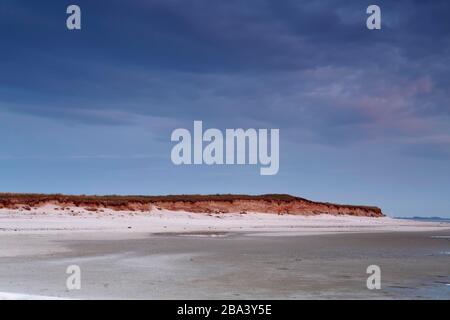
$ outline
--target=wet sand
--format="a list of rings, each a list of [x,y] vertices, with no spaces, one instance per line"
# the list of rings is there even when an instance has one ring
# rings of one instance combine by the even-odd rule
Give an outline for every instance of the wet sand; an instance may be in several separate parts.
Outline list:
[[[32,233],[19,234],[0,233],[0,298],[23,297],[10,294],[21,294],[80,299],[293,299],[450,299],[450,230],[428,232],[344,233],[340,234],[268,236],[242,232],[202,232],[142,234],[107,232],[98,233],[94,232]],[[66,287],[66,268],[70,265],[80,265],[82,290],[69,291]],[[380,266],[382,290],[368,290],[366,286],[366,268],[373,264]]]

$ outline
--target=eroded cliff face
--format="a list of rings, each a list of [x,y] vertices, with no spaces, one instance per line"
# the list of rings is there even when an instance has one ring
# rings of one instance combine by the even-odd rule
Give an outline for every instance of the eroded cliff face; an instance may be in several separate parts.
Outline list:
[[[148,212],[153,209],[158,210],[163,209],[177,211],[184,211],[196,213],[245,213],[256,212],[278,214],[309,215],[327,214],[334,215],[344,215],[378,217],[384,216],[380,208],[365,206],[341,205],[337,204],[316,202],[301,198],[288,195],[262,195],[258,196],[240,195],[191,195],[169,196],[77,196],[55,195],[25,194],[12,194],[0,194],[0,208],[29,210],[47,205],[55,205],[63,208],[78,207],[90,211],[97,211],[103,209],[112,209],[118,211],[131,211]]]
[[[157,202],[153,204],[158,208],[172,210],[176,211],[180,210],[198,213],[240,213],[257,212],[279,214],[310,215],[326,214],[337,215],[369,216],[374,217],[379,217],[383,216],[381,209],[375,207],[353,206],[308,202],[300,200],[285,201],[269,200],[234,200],[232,201],[207,201],[185,202],[181,201],[171,202]]]

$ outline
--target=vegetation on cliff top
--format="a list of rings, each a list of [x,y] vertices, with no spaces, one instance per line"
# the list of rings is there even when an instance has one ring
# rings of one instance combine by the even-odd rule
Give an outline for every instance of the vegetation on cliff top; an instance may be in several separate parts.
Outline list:
[[[94,204],[99,203],[114,205],[125,205],[129,203],[137,203],[174,202],[224,201],[229,202],[240,200],[257,201],[269,201],[286,202],[299,201],[318,204],[325,204],[331,206],[338,206],[356,208],[362,208],[380,210],[376,207],[370,206],[343,205],[330,203],[316,202],[302,198],[286,194],[241,195],[237,194],[225,194],[203,195],[198,194],[188,195],[164,195],[160,196],[138,195],[75,195],[53,194],[36,194],[32,193],[28,194],[16,193],[0,193],[0,204],[4,205],[13,203],[27,205],[31,206],[38,203],[48,202],[71,203],[77,204],[86,203]]]

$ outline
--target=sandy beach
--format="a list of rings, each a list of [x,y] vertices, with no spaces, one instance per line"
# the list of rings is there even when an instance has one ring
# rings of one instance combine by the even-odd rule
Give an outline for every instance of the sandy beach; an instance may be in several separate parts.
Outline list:
[[[395,219],[321,215],[311,217],[254,213],[240,214],[198,214],[160,210],[144,213],[105,211],[96,213],[74,208],[70,215],[51,205],[25,212],[2,209],[0,213],[0,299],[50,299],[54,298],[77,299],[324,299],[407,299],[450,298],[449,276],[450,224],[411,221]],[[368,290],[366,286],[366,268],[374,263],[382,269],[382,290]],[[82,272],[82,290],[67,290],[66,285],[66,268],[70,265],[79,265]]]
[[[102,233],[111,231],[128,234],[151,233],[208,232],[244,232],[248,234],[256,233],[260,235],[302,235],[357,232],[421,231],[437,231],[449,229],[449,225],[445,223],[435,223],[397,219],[387,217],[373,218],[368,217],[323,215],[310,216],[292,215],[281,215],[261,213],[226,213],[193,213],[180,211],[158,210],[153,210],[149,212],[127,211],[117,211],[105,208],[100,212],[94,212],[78,207],[67,207],[63,210],[60,206],[48,205],[37,208],[33,208],[28,211],[22,210],[0,209],[0,230],[1,234],[12,233],[36,233],[89,232]]]

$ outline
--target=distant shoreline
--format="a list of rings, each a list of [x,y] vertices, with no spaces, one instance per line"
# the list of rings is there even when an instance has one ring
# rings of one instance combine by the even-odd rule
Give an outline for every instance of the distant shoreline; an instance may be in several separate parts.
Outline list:
[[[450,223],[450,218],[434,217],[394,217],[394,219],[410,220],[415,221],[420,221],[433,222],[437,222]]]

